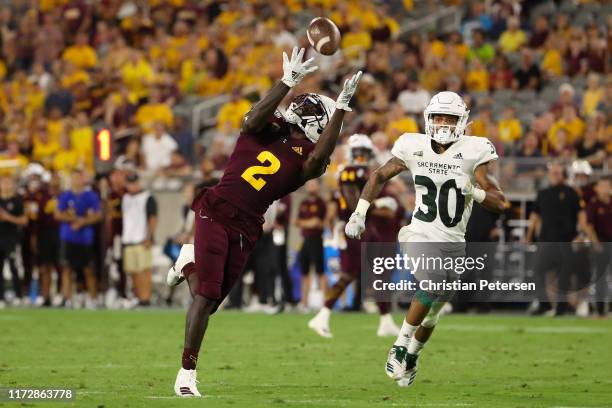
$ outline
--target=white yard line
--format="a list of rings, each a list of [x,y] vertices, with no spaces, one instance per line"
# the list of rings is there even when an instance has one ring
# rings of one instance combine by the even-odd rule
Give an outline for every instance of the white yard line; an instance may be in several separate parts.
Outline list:
[[[589,334],[600,333],[610,333],[612,330],[607,328],[584,327],[568,326],[549,326],[527,327],[518,325],[514,326],[500,325],[471,325],[445,324],[441,322],[436,329],[441,330],[464,331],[485,332],[523,331],[529,333],[585,333]]]

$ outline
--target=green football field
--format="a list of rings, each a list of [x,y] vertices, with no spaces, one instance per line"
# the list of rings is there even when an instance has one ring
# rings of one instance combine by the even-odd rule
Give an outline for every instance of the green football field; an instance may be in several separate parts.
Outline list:
[[[99,407],[324,407],[355,406],[374,407],[612,407],[612,321],[498,316],[445,316],[421,356],[419,376],[411,388],[401,389],[383,373],[386,354],[393,340],[375,337],[377,315],[339,314],[332,317],[333,340],[319,338],[305,327],[310,316],[294,314],[273,316],[223,312],[213,317],[199,363],[200,391],[206,396],[202,399],[184,400],[173,396],[173,385],[181,356],[184,313],[177,310],[125,311],[80,311],[11,309],[0,311],[0,387],[69,387],[77,390],[74,403],[23,404],[4,401],[0,406]]]

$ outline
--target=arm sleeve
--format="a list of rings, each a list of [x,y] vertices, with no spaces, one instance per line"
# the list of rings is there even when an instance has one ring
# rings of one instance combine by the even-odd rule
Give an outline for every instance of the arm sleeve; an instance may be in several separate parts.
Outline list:
[[[153,216],[157,216],[157,203],[154,197],[153,196],[149,196],[146,203],[146,213],[147,219]]]
[[[488,139],[484,138],[479,138],[479,144],[477,147],[479,154],[474,166],[474,170],[482,164],[495,160],[499,158],[496,152],[495,146]]]

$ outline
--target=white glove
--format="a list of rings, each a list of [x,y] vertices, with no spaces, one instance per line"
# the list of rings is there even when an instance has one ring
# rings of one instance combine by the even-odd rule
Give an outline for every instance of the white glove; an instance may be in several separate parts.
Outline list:
[[[349,107],[349,103],[354,94],[355,93],[362,75],[362,71],[357,72],[359,73],[354,74],[351,78],[346,80],[343,88],[336,101],[336,109],[340,109],[348,112],[353,110]]]
[[[354,212],[351,216],[345,227],[345,233],[349,238],[360,239],[362,234],[365,229],[365,216],[358,213]]]
[[[388,196],[387,197],[383,197],[379,198],[374,201],[375,206],[379,208],[386,208],[392,211],[396,211],[398,207],[397,201],[392,197]]]
[[[455,180],[457,188],[460,189],[462,194],[467,197],[471,197],[473,194],[474,190],[474,186],[468,176],[462,174],[462,175],[458,176]]]
[[[305,48],[297,49],[299,48],[294,46],[290,60],[285,52],[283,52],[283,73],[282,82],[291,88],[301,82],[305,75],[315,71],[319,68],[312,64],[314,59],[312,58],[302,62],[302,59],[305,52]]]

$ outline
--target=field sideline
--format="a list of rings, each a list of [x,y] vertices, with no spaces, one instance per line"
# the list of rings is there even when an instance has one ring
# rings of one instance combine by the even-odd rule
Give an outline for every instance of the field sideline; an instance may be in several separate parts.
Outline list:
[[[74,403],[38,403],[27,406],[128,407],[271,407],[277,406],[330,407],[346,406],[393,407],[612,407],[612,321],[516,317],[512,316],[444,316],[432,340],[423,351],[417,383],[409,389],[399,389],[384,373],[384,362],[392,340],[375,337],[377,315],[355,314],[333,315],[331,324],[335,339],[321,339],[305,327],[310,316],[291,314],[274,316],[221,312],[213,318],[199,364],[200,391],[207,396],[202,400],[183,400],[173,396],[172,388],[182,350],[184,312],[176,310],[126,311],[84,311],[10,309],[0,311],[0,387],[73,387],[78,397]],[[0,403],[4,407],[23,406],[16,403]]]

